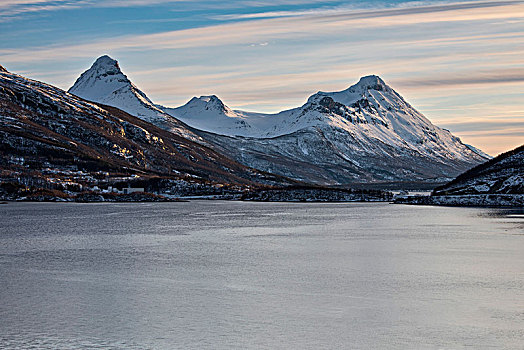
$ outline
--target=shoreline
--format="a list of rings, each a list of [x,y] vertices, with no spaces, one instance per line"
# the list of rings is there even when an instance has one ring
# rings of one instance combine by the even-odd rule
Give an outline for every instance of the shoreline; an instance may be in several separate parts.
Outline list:
[[[457,207],[473,207],[496,208],[524,208],[524,194],[478,194],[474,195],[454,195],[432,196],[409,196],[396,198],[393,202],[395,204],[418,205],[440,206]]]

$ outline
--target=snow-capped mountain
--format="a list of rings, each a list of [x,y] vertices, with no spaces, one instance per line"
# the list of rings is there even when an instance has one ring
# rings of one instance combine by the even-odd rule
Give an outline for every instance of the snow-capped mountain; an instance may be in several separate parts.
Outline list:
[[[90,102],[50,85],[9,72],[0,66],[0,173],[16,181],[29,177],[49,182],[44,172],[55,174],[60,172],[83,171],[92,178],[92,173],[121,177],[125,174],[156,178],[177,179],[191,178],[203,182],[256,185],[261,184],[279,185],[293,183],[280,177],[262,173],[247,167],[203,145],[167,131],[116,108]]]
[[[117,61],[105,55],[98,58],[88,70],[82,73],[68,92],[84,99],[118,108],[132,115],[170,131],[196,141],[196,137],[191,133],[177,120],[154,105],[150,99],[139,89],[133,84],[121,70]]]
[[[251,126],[247,121],[249,116],[243,114],[239,111],[234,111],[227,107],[216,95],[195,97],[181,107],[173,108],[158,106],[163,111],[183,121],[189,125],[200,130],[228,135],[254,136],[258,135],[262,132],[256,128]]]
[[[358,83],[345,90],[337,92],[319,92],[311,96],[303,106],[274,114],[264,114],[232,110],[213,97],[213,105],[221,108],[206,107],[203,113],[201,108],[192,107],[197,104],[207,106],[207,102],[194,98],[185,106],[173,109],[163,109],[168,113],[194,127],[229,137],[199,134],[204,138],[246,165],[305,181],[326,184],[341,184],[351,182],[446,181],[473,166],[489,159],[488,155],[473,147],[463,143],[449,132],[434,125],[377,76],[368,76],[360,79]]]
[[[362,77],[359,82],[345,90],[337,92],[319,92],[311,96],[303,106],[273,114],[267,114],[233,110],[227,106],[216,96],[193,97],[186,105],[176,108],[171,108],[155,105],[140,90],[134,86],[120,70],[117,62],[104,55],[91,68],[80,77],[70,91],[87,99],[118,107],[134,115],[160,125],[171,116],[194,128],[192,132],[200,137],[200,142],[213,146],[222,153],[227,154],[244,164],[255,168],[307,182],[322,184],[342,184],[360,182],[443,182],[474,166],[487,160],[488,156],[475,148],[463,143],[448,131],[437,127],[405,101],[401,96],[377,76]]]
[[[448,131],[437,127],[411,106],[395,91],[377,76],[368,76],[360,79],[358,83],[345,90],[337,92],[319,92],[311,96],[303,106],[275,114],[265,114],[231,110],[215,96],[194,98],[182,107],[163,110],[191,126],[202,130],[229,136],[240,136],[258,138],[272,138],[293,133],[301,130],[319,127],[323,128],[327,126],[331,129],[348,133],[351,138],[374,141],[400,148],[410,149],[416,152],[446,159],[478,159],[487,157],[484,153],[473,147],[464,144]]]

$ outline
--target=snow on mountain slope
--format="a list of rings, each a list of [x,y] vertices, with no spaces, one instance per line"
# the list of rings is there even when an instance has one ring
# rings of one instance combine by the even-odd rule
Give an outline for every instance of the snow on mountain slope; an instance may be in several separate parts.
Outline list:
[[[233,110],[227,106],[216,96],[193,97],[186,105],[176,108],[171,108],[155,105],[121,72],[115,60],[103,55],[77,81],[70,92],[91,100],[120,108],[132,114],[178,133],[189,132],[194,140],[210,145],[248,166],[303,181],[322,184],[343,184],[353,182],[400,182],[404,181],[441,182],[448,181],[462,172],[488,159],[487,155],[473,147],[466,145],[448,131],[437,127],[405,101],[402,97],[377,76],[362,77],[359,82],[345,90],[337,92],[319,92],[311,96],[303,106],[273,114],[267,114]],[[178,120],[194,128],[190,130],[182,128]]]
[[[233,111],[229,107],[225,106],[221,100],[215,95],[208,96],[194,97],[183,106],[176,108],[171,108],[159,106],[163,111],[183,121],[193,127],[201,130],[223,134],[231,135],[254,136],[262,132],[246,122],[247,116],[242,114],[242,112]]]
[[[425,205],[467,206],[482,207],[524,207],[524,144],[514,149],[504,153],[461,174],[451,181],[434,189],[431,196],[401,196],[395,199],[395,203]]]
[[[225,152],[232,155],[239,161],[250,166],[305,181],[332,184],[352,182],[387,181],[446,181],[463,171],[488,159],[488,155],[473,147],[463,143],[449,132],[434,125],[377,76],[368,76],[360,79],[358,83],[345,90],[337,92],[319,92],[311,96],[303,106],[274,114],[264,114],[241,111],[234,111],[215,99],[213,103],[221,108],[208,108],[204,114],[197,108],[192,108],[195,98],[183,107],[163,110],[193,127],[230,137],[226,138],[200,134],[207,140],[213,142]],[[228,127],[239,121],[243,127]]]
[[[68,92],[84,99],[118,108],[132,115],[170,131],[193,140],[197,141],[196,137],[185,126],[168,114],[156,107],[143,92],[134,85],[120,69],[118,62],[106,55],[98,58],[88,70],[82,73]]]
[[[313,127],[328,127],[334,130],[343,131],[360,140],[378,141],[399,148],[404,148],[444,159],[483,160],[487,155],[473,147],[465,145],[448,131],[437,127],[405,101],[402,97],[377,76],[368,76],[360,79],[358,83],[345,90],[338,92],[319,92],[311,96],[303,106],[275,114],[263,114],[232,110],[226,106],[215,96],[194,98],[182,107],[170,109],[164,108],[166,112],[195,128],[228,136],[240,136],[258,138],[270,138],[288,134]]]
[[[460,175],[455,179],[447,184],[434,190],[434,195],[466,195],[489,194],[524,194],[524,145],[510,151],[504,153]]]
[[[42,179],[42,172],[77,171],[110,173],[117,177],[134,174],[147,177],[163,177],[171,179],[189,178],[204,182],[247,184],[251,186],[259,184],[281,185],[290,183],[287,179],[257,172],[201,144],[167,131],[116,108],[90,102],[48,84],[26,78],[2,69],[0,73],[0,174],[20,179],[34,176]]]
[[[492,159],[493,157],[479,149],[478,148],[468,144],[465,144],[469,149],[478,154],[482,156],[487,159]]]

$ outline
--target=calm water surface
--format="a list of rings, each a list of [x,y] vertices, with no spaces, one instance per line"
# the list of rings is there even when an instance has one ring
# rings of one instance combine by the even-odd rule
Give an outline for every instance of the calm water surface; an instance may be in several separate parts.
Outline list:
[[[187,203],[63,204],[12,203],[0,206],[0,349],[247,349],[524,349],[524,213],[503,210],[408,206],[384,204],[293,204],[196,201]]]

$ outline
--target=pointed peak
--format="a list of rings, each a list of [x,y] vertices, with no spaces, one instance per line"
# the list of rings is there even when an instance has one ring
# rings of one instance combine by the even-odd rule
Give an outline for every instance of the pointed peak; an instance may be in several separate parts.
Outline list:
[[[207,103],[222,103],[222,101],[215,95],[208,95],[206,96],[200,96],[199,99]]]
[[[202,95],[204,96],[196,97],[196,96],[191,99],[188,103],[193,104],[214,105],[223,105],[223,102],[215,95]]]
[[[220,111],[225,112],[230,109],[215,95],[206,95],[198,97],[194,97],[189,101],[187,102],[186,106],[193,108],[197,108],[205,110],[211,110],[211,109]]]
[[[122,73],[119,66],[118,61],[112,58],[107,55],[103,55],[96,60],[88,71],[94,72],[95,70],[99,74],[103,74],[112,75]]]
[[[3,72],[8,73],[8,70],[6,69],[1,65],[0,66],[0,72]]]
[[[107,55],[101,55],[94,63],[94,65],[114,65],[112,66],[118,65],[118,61],[114,59]]]
[[[359,83],[372,83],[385,84],[385,82],[377,75],[366,75],[368,76],[364,76],[359,79]]]
[[[330,92],[326,92],[320,91],[315,94],[310,96],[307,103],[316,103],[325,97],[331,97],[334,101],[345,105],[349,105],[361,99],[366,95],[370,93],[371,90],[379,91],[397,96],[395,97],[401,99],[403,98],[390,87],[377,75],[362,76],[357,83],[342,91]]]
[[[83,72],[68,91],[80,97],[93,101],[99,102],[108,97],[112,93],[123,87],[129,87],[130,89],[134,89],[134,87],[127,77],[120,69],[118,62],[107,55],[103,55],[94,62],[89,69]],[[144,95],[140,91],[139,95]]]
[[[352,86],[351,88],[355,88],[357,87],[362,89],[373,90],[384,90],[388,86],[387,85],[379,76],[375,75],[370,75],[362,77],[361,77],[358,83]]]

